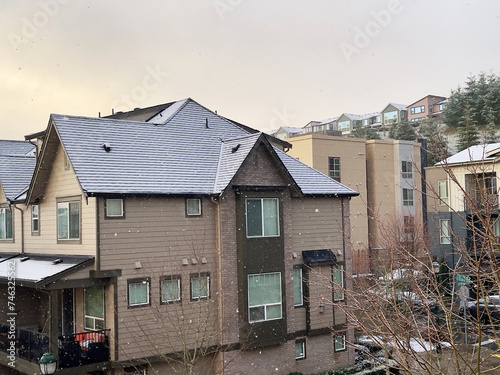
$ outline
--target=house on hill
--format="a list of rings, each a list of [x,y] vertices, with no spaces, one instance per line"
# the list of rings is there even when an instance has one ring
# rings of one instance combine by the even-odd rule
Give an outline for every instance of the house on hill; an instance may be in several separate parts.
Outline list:
[[[0,293],[7,293],[7,264],[14,264],[21,277],[16,285],[18,297],[16,308],[27,313],[18,315],[17,327],[22,331],[23,354],[17,360],[22,373],[34,373],[38,353],[49,350],[58,358],[60,368],[77,375],[97,371],[108,374],[164,373],[192,366],[198,373],[213,374],[315,372],[349,365],[354,362],[353,331],[342,308],[345,290],[352,287],[352,263],[349,238],[349,200],[358,193],[288,155],[281,149],[285,143],[215,114],[191,99],[144,111],[139,121],[111,118],[92,118],[52,114],[49,119],[25,201],[23,252],[12,253],[0,240]],[[39,230],[36,235],[29,230],[34,217],[32,207],[37,207]],[[32,309],[34,299],[40,307]],[[6,367],[4,355],[0,361]]]

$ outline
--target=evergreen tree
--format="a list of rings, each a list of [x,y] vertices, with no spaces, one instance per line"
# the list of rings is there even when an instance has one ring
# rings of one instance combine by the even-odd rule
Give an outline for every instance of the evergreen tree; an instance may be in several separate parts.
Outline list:
[[[466,126],[460,127],[457,133],[457,151],[461,151],[471,146],[479,144],[479,132],[477,127],[475,124],[466,122]]]
[[[484,135],[484,139],[486,144],[494,143],[498,142],[498,138],[497,133],[498,127],[493,123],[489,123],[487,127]]]
[[[427,166],[431,166],[440,161],[445,159],[449,156],[448,153],[448,143],[446,138],[440,130],[440,124],[433,120],[432,118],[421,123],[419,130],[419,137],[426,139],[426,144],[425,149],[427,156]]]
[[[381,139],[380,135],[377,132],[377,131],[372,128],[368,127],[364,127],[359,123],[354,126],[353,132],[352,130],[352,135],[357,138],[364,138],[368,140],[371,139]]]
[[[417,136],[415,131],[411,124],[407,121],[402,121],[402,122],[395,124],[392,125],[389,132],[389,137],[398,140],[407,140],[414,141]]]

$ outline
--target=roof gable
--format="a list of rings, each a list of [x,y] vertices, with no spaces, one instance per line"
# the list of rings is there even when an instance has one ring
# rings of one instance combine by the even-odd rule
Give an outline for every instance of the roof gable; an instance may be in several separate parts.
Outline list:
[[[14,202],[19,200],[18,198],[29,186],[35,166],[36,160],[34,156],[20,155],[0,155],[0,184],[2,185],[2,189],[6,199],[10,202]]]

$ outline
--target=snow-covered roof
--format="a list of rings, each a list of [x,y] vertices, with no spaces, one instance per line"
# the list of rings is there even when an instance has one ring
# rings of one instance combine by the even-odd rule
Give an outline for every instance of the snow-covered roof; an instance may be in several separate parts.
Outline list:
[[[26,283],[40,285],[44,285],[81,267],[91,264],[93,261],[93,257],[89,256],[46,255],[23,253],[25,254],[2,254],[0,261],[0,279],[8,279],[10,274],[11,264],[15,261],[16,284],[22,285]]]
[[[362,120],[364,118],[363,115],[360,115],[348,113],[343,113],[343,115],[344,115],[350,119],[353,120]]]
[[[257,143],[264,142],[272,152],[276,153],[291,177],[303,194],[317,194],[358,195],[354,191],[302,163],[270,145],[265,135],[261,133],[252,134],[243,128],[203,107],[189,98],[174,113],[170,113],[165,123],[159,124],[103,118],[93,118],[52,114],[51,120],[84,192],[90,195],[108,193],[162,195],[172,194],[185,195],[193,194],[212,195],[221,194]]]
[[[332,122],[337,121],[339,117],[334,117],[330,118],[320,121],[318,125],[328,124]]]
[[[490,144],[476,145],[463,150],[456,154],[451,156],[443,161],[437,163],[435,165],[472,163],[476,162],[494,160],[499,156],[500,152],[500,143],[494,143]]]
[[[406,104],[402,104],[394,103],[393,104],[392,102],[388,104],[391,105],[395,107],[399,110],[406,110],[408,106]]]
[[[34,145],[30,143],[25,141],[9,140],[0,140],[0,155],[34,155],[34,151],[35,147]]]
[[[1,183],[5,196],[10,201],[22,200],[17,197],[29,186],[36,163],[36,159],[34,156],[22,155],[0,155],[0,185]]]

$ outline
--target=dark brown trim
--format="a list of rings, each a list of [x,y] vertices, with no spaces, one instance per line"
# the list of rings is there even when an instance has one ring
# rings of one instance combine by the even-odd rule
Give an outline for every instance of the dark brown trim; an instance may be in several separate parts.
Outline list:
[[[124,220],[126,217],[125,203],[125,199],[122,197],[115,197],[111,196],[109,197],[105,197],[104,200],[104,219],[107,220]],[[107,202],[109,199],[120,200],[122,201],[122,215],[120,216],[108,216],[107,211]]]
[[[90,270],[89,273],[89,277],[98,279],[103,278],[114,278],[122,276],[122,270],[120,269],[115,269],[111,270]]]

